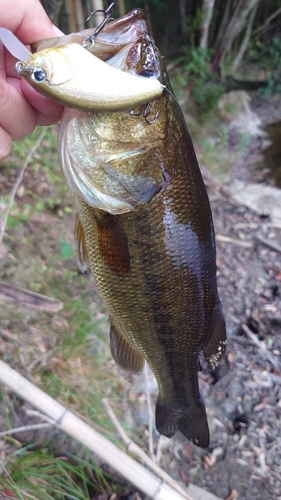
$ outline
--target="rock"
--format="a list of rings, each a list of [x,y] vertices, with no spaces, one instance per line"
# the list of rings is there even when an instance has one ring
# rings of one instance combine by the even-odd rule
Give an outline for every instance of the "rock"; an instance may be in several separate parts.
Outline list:
[[[219,497],[218,497],[211,493],[193,484],[189,484],[187,490],[188,494],[195,500],[220,500]]]
[[[261,184],[247,183],[236,179],[229,184],[228,188],[234,199],[239,203],[246,206],[259,215],[271,216],[271,221],[276,227],[281,228],[281,190],[278,188]]]

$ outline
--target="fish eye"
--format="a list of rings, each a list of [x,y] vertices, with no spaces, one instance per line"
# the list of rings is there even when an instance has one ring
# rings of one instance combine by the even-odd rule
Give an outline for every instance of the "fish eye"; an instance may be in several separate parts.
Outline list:
[[[35,82],[40,83],[44,82],[46,78],[46,73],[43,69],[39,68],[39,69],[34,70],[32,74],[32,78]]]

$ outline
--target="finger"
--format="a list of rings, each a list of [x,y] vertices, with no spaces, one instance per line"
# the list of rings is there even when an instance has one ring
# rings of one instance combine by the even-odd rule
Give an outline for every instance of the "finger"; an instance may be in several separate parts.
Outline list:
[[[12,140],[10,136],[5,130],[0,127],[0,161],[8,157],[11,151],[12,145]]]
[[[36,112],[19,91],[13,86],[3,80],[0,80],[0,107],[1,111],[0,120],[0,127],[6,131],[13,140],[20,138],[32,132],[36,126],[38,118]]]
[[[35,41],[55,36],[54,33],[54,29],[51,21],[44,10],[39,0],[29,0],[28,2],[24,2],[21,0],[14,0],[12,10],[11,7],[10,0],[1,0],[1,25],[6,27],[16,34],[24,44],[28,45]]]
[[[23,79],[21,81],[21,90],[25,98],[30,104],[37,113],[37,124],[40,125],[45,126],[53,124],[59,121],[61,117],[64,107],[61,105],[55,102],[40,94],[34,89]]]

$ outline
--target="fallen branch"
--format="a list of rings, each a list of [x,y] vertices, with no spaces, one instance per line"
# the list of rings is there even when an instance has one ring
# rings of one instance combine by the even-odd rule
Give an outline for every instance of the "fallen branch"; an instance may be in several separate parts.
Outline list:
[[[14,202],[15,197],[18,189],[23,178],[24,173],[34,153],[37,149],[41,143],[43,139],[46,134],[46,128],[44,128],[40,135],[35,143],[29,151],[19,172],[16,180],[10,194],[8,203],[4,207],[2,210],[2,214],[0,214],[0,244],[2,240],[5,232],[8,216]]]
[[[261,244],[276,252],[281,253],[281,247],[275,243],[265,239],[258,235],[256,235],[255,238],[256,241]]]
[[[223,235],[219,234],[216,235],[216,240],[218,241],[236,244],[242,246],[246,248],[252,248],[253,246],[252,242],[247,240],[243,240],[239,238],[236,238]]]
[[[97,454],[117,471],[144,493],[154,500],[183,500],[187,499],[192,500],[191,497],[184,496],[170,486],[165,482],[154,475],[143,466],[97,432],[82,420],[77,417],[63,406],[19,374],[5,363],[0,360],[0,380],[23,398],[55,421],[58,427]]]
[[[28,425],[22,426],[17,428],[11,429],[4,431],[0,432],[0,437],[19,433],[36,430],[44,428],[48,428],[54,425],[56,423],[54,422],[53,424],[49,423],[45,423]]]
[[[193,500],[193,498],[172,478],[147,455],[138,445],[133,442],[124,430],[119,422],[110,405],[107,399],[103,399],[103,404],[106,410],[107,414],[111,420],[124,443],[125,443],[127,451],[137,456],[143,464],[147,465],[150,469],[154,471],[159,477],[182,495],[188,500]]]
[[[275,370],[279,370],[279,367],[275,360],[271,354],[266,347],[265,344],[260,341],[254,333],[250,330],[246,324],[242,324],[242,328],[246,334],[254,343],[259,349],[261,353],[263,353],[271,364],[277,369]]]
[[[61,310],[64,305],[61,301],[33,291],[25,289],[0,281],[0,296],[1,296],[7,299],[11,299],[37,308],[41,310],[55,313]]]

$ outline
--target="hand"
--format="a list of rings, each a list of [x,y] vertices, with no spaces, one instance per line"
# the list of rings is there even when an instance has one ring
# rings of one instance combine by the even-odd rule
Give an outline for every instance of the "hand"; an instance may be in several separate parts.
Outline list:
[[[50,100],[36,92],[24,79],[20,79],[15,69],[16,59],[4,49],[0,41],[0,161],[11,153],[12,141],[31,133],[37,125],[49,125],[58,122],[63,110],[62,106]],[[26,45],[42,39],[58,36],[58,33],[38,0],[0,0],[0,25],[9,29]]]

